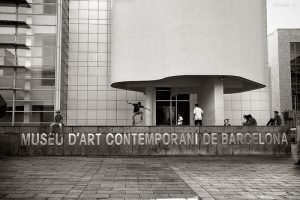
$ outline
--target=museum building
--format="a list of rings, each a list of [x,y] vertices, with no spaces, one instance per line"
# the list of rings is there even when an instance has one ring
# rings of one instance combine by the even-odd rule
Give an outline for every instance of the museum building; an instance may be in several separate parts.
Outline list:
[[[299,53],[299,30],[287,31],[293,39],[286,41],[284,48],[290,45],[290,54],[285,53],[285,58],[293,58],[295,63],[287,59],[286,78],[280,76],[279,85],[273,77],[282,72],[280,62],[277,66],[275,57],[280,55],[281,51],[274,51],[273,41],[276,36],[269,36],[269,54],[267,47],[266,16],[266,2],[261,0],[233,0],[227,1],[213,0],[209,1],[199,0],[112,0],[32,0],[0,1],[0,92],[8,105],[7,115],[0,120],[0,124],[17,125],[29,124],[40,125],[47,125],[52,122],[55,110],[61,109],[65,125],[76,126],[96,125],[100,126],[113,125],[131,125],[133,108],[127,101],[133,103],[140,102],[151,110],[143,110],[145,120],[139,125],[177,125],[177,114],[183,115],[184,125],[193,125],[193,106],[197,102],[204,111],[203,125],[223,125],[225,119],[230,119],[232,125],[240,125],[243,120],[243,114],[252,114],[257,120],[259,125],[265,125],[272,114],[272,110],[297,109],[298,105],[284,103],[286,97],[298,102],[296,76],[288,67],[297,68]],[[278,30],[278,41],[281,33],[286,30]],[[281,88],[284,81],[286,88]]]

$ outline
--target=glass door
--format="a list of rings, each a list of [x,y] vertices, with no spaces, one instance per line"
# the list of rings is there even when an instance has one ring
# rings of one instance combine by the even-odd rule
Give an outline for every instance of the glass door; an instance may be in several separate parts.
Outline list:
[[[190,105],[189,94],[182,94],[174,96],[171,96],[171,92],[170,88],[157,88],[156,93],[156,125],[168,125],[172,126],[178,124],[178,115],[180,114],[183,118],[183,125],[189,125],[190,119]]]

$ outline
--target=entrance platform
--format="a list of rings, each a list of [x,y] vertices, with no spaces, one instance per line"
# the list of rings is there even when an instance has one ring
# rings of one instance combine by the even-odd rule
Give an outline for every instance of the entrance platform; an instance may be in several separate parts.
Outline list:
[[[13,127],[0,127],[0,155],[27,156],[131,156],[137,155],[150,156],[193,155],[257,155],[280,156],[287,156],[291,155],[291,139],[288,127],[245,127],[237,126],[225,127],[221,126],[207,127],[183,126],[171,126],[166,127],[154,126],[133,127],[127,126],[87,127],[71,126],[64,127],[62,134],[53,134],[53,136],[49,136],[49,127],[44,127],[17,126]]]

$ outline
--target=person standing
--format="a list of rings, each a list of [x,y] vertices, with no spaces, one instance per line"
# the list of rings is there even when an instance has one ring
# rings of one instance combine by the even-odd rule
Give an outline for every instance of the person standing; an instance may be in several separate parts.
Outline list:
[[[180,125],[178,126],[183,125],[183,118],[179,113],[178,116],[177,125]]]
[[[202,126],[202,114],[204,113],[202,109],[200,108],[198,104],[195,104],[194,113],[193,111],[194,116],[194,120],[195,126],[200,125],[198,126]]]

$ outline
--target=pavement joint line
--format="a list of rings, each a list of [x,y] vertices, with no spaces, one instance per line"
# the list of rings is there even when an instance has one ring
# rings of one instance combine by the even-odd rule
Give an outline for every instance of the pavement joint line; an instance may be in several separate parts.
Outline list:
[[[200,199],[204,198],[200,196],[202,195],[199,194],[199,190],[195,187],[196,186],[192,184],[188,181],[185,180],[187,180],[187,176],[191,182],[196,183],[197,183],[194,179],[184,172],[177,167],[170,166],[171,169],[187,183],[185,184],[188,184],[191,189],[196,193],[199,199]],[[206,190],[201,186],[202,190],[203,189],[208,193],[210,193]]]

